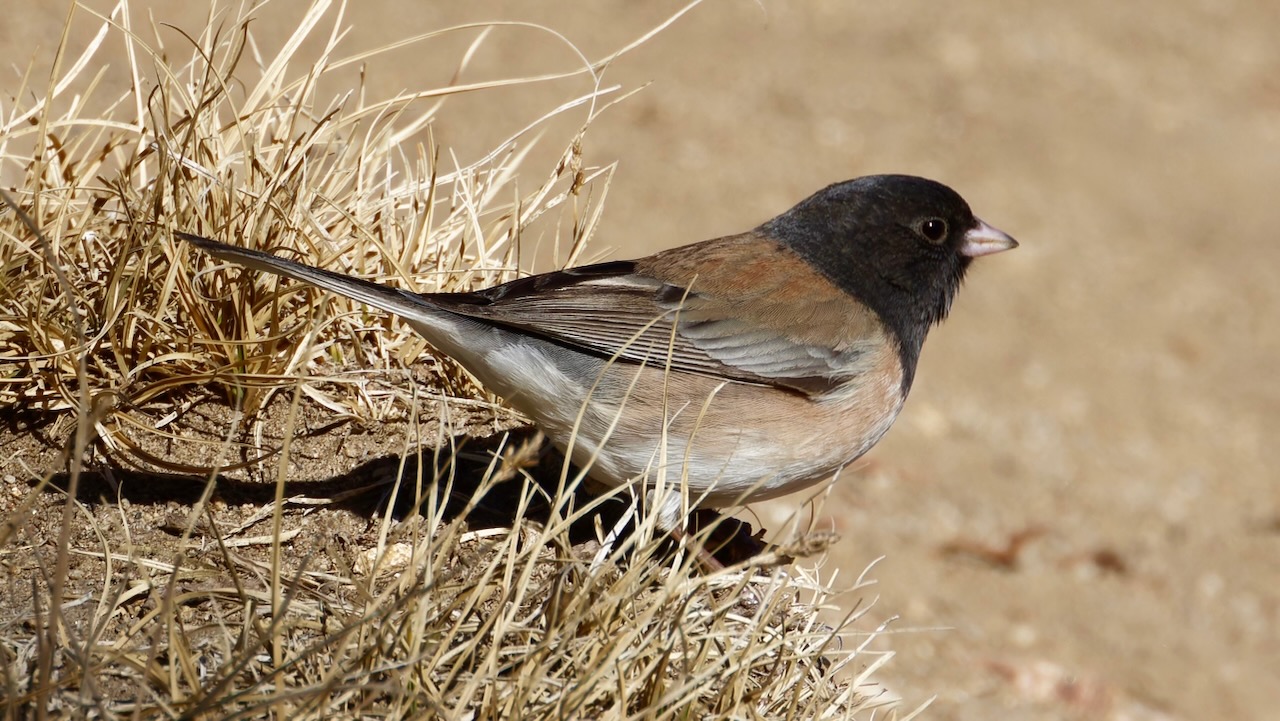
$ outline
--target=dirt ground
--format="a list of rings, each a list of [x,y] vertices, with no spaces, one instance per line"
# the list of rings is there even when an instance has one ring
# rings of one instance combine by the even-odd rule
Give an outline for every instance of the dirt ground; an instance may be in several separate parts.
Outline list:
[[[599,117],[586,139],[589,161],[619,164],[593,250],[623,257],[748,229],[830,182],[879,171],[931,176],[958,188],[982,218],[1020,239],[1021,249],[978,262],[948,321],[931,335],[906,410],[885,441],[835,487],[821,520],[843,536],[824,564],[851,581],[877,558],[875,617],[896,619],[879,645],[898,654],[877,676],[909,709],[937,696],[923,718],[1273,719],[1280,704],[1280,418],[1279,337],[1274,320],[1280,312],[1280,2],[1083,2],[1013,6],[1000,2],[809,3],[708,1],[606,72],[604,83],[647,88]],[[367,0],[347,10],[352,51],[469,20],[526,20],[550,26],[595,58],[635,38],[680,6],[668,3],[438,2]],[[435,136],[461,158],[482,151],[589,83],[580,78],[527,90],[528,113],[494,112],[481,97],[459,99]],[[475,79],[570,67],[573,54],[543,31],[511,26],[494,31],[466,73]],[[439,39],[370,66],[371,92],[386,93],[448,78],[470,35]],[[10,7],[0,37],[8,64],[51,53],[66,11],[62,3]],[[778,529],[800,501],[784,499],[758,511],[766,526]],[[283,2],[264,11],[259,38],[288,21],[297,8]],[[154,3],[155,19],[195,24],[197,16]]]

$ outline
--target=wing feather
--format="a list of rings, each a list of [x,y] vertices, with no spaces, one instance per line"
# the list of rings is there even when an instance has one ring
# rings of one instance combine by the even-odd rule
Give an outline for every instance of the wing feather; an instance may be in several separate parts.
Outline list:
[[[809,394],[831,389],[840,379],[842,369],[849,369],[865,349],[856,345],[841,351],[797,340],[776,329],[754,325],[738,316],[736,305],[635,272],[629,263],[612,263],[537,277],[541,282],[523,289],[503,286],[476,293],[428,296],[429,300],[448,310],[548,338],[603,357],[711,375],[738,382],[773,385]]]

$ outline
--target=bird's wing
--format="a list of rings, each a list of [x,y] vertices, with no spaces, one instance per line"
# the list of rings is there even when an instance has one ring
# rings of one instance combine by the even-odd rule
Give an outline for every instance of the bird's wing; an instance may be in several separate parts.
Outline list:
[[[811,395],[829,390],[856,368],[858,357],[871,349],[871,342],[820,342],[800,336],[815,314],[842,324],[843,296],[835,301],[841,308],[818,307],[813,303],[779,307],[769,293],[790,280],[768,272],[753,280],[750,294],[735,293],[733,302],[718,297],[713,277],[704,292],[697,277],[675,283],[671,273],[648,270],[644,260],[613,262],[533,276],[474,293],[429,295],[424,298],[444,309],[556,341],[597,356],[719,377],[732,381],[780,386]],[[843,337],[845,326],[838,325],[832,333]]]

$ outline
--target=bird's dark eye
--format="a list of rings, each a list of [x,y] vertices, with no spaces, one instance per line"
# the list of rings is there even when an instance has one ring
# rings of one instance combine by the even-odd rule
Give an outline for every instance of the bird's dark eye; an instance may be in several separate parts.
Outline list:
[[[948,230],[947,222],[939,218],[930,218],[923,221],[919,228],[919,232],[929,241],[933,243],[939,243],[946,237]]]

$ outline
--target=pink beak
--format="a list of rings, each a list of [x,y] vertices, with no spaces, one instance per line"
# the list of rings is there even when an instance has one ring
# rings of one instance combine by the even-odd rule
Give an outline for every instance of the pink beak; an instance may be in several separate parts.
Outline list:
[[[959,251],[962,255],[974,258],[992,254],[1016,248],[1019,244],[1011,236],[991,226],[979,219],[975,219],[977,224],[965,233]]]

